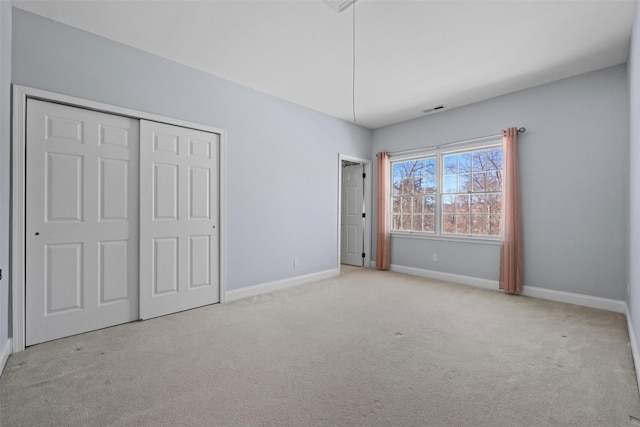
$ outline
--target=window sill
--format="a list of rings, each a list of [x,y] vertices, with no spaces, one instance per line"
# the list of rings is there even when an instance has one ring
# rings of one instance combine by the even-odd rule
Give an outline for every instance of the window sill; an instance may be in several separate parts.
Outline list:
[[[401,238],[414,239],[431,240],[464,243],[476,244],[495,245],[500,246],[500,238],[465,237],[454,237],[430,235],[421,233],[403,232],[395,232],[391,232],[390,235],[393,238]]]

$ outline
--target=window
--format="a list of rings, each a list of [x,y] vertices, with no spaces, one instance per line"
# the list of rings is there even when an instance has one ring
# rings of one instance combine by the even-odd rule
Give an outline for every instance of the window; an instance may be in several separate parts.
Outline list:
[[[495,238],[501,236],[500,223],[502,180],[502,146],[493,144],[464,150],[446,151],[415,158],[392,161],[392,207],[391,230],[397,232],[423,233],[427,235],[458,237],[474,237]]]

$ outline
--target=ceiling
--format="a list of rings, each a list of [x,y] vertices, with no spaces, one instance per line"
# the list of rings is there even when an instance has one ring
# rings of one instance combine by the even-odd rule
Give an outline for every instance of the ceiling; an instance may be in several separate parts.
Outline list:
[[[224,1],[148,0],[14,1],[15,6],[140,49],[339,118],[354,122],[352,97],[355,93],[355,119],[362,127],[375,128],[422,116],[424,110],[440,105],[450,109],[541,84],[627,62],[634,6],[633,0],[358,0],[355,9],[355,91],[353,84],[353,7],[339,14],[321,0],[276,1],[272,0],[230,0]]]

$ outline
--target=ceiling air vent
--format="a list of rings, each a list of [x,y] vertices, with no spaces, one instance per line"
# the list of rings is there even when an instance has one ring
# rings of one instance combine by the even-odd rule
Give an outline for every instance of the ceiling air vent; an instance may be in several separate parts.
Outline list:
[[[352,6],[357,0],[322,0],[323,2],[331,8],[338,13],[340,13]]]
[[[443,110],[444,109],[447,107],[444,105],[440,105],[435,107],[423,110],[423,114],[428,114]]]

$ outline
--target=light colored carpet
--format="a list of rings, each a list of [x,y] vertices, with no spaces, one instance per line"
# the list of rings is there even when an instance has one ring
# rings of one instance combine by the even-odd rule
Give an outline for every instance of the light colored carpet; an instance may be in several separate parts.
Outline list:
[[[356,271],[363,269],[363,267],[356,266],[345,264],[341,264],[341,268],[340,270],[342,274]]]
[[[472,288],[387,272],[359,269],[325,281],[221,305],[216,305],[142,322],[133,323],[38,345],[11,356],[0,380],[0,426],[101,426],[105,425],[188,426],[634,426],[631,416],[640,417],[640,407],[625,320],[620,314]]]

